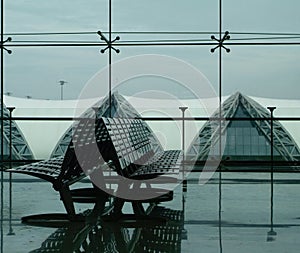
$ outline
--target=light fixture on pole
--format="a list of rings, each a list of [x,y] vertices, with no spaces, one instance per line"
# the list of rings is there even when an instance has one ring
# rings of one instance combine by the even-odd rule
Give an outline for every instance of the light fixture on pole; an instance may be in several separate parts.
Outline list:
[[[69,83],[63,80],[60,80],[59,83],[61,87],[61,91],[60,96],[61,94],[61,100],[63,100],[63,86],[67,83]]]
[[[15,235],[14,231],[13,233],[12,222],[12,174],[13,173],[9,172],[9,231],[7,235]],[[7,107],[10,113],[9,116],[9,128],[10,132],[9,137],[9,169],[13,168],[12,167],[12,114],[15,107]]]
[[[276,239],[274,238],[277,234],[273,228],[273,183],[274,163],[274,158],[273,141],[274,137],[273,128],[273,113],[276,108],[277,107],[272,106],[272,107],[270,106],[266,108],[270,111],[271,115],[270,127],[271,135],[271,158],[271,166],[270,173],[271,179],[270,177],[271,189],[271,197],[270,202],[271,200],[270,209],[270,230],[267,234],[267,241],[273,241]]]
[[[4,119],[3,121],[4,115],[4,81],[4,51],[6,51],[9,55],[13,52],[5,47],[5,43],[13,41],[11,37],[8,37],[5,41],[4,38],[4,13],[3,2],[5,1],[1,1],[1,9],[0,7],[1,17],[1,25],[0,52],[1,57],[0,64],[0,72],[1,70],[0,77],[0,81],[1,87],[0,94],[1,114],[0,112],[1,120],[0,125],[1,135],[0,142],[1,146],[0,151],[1,162],[0,183],[0,234],[0,253],[4,253],[3,246],[3,239],[4,237],[3,228],[4,202],[3,200],[4,196],[4,170],[3,166],[4,156]]]
[[[185,111],[189,108],[187,107],[183,106],[178,108],[182,111],[182,151],[183,155],[182,164],[182,203],[183,217],[183,221],[185,218],[185,205],[187,190],[187,180],[185,177]],[[187,240],[187,231],[184,227],[184,225],[183,226],[181,235],[183,240]],[[184,224],[184,220],[183,223]]]
[[[183,107],[179,107],[179,108],[182,112],[182,147],[183,157],[182,172],[183,188],[184,192],[186,192],[186,186],[185,173],[184,169],[185,165],[185,111],[189,108],[187,107],[181,106]]]

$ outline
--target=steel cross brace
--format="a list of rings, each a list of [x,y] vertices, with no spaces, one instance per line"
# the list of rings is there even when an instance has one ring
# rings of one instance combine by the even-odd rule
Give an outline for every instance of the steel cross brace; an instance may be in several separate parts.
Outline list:
[[[9,54],[13,53],[12,52],[12,51],[8,49],[3,45],[7,42],[11,42],[12,40],[11,36],[10,38],[9,36],[6,40],[0,43],[0,48],[2,48]]]
[[[216,38],[213,34],[211,37],[211,39],[217,41],[218,43],[218,45],[214,48],[211,49],[211,51],[213,54],[215,50],[220,47],[224,48],[228,54],[230,51],[230,49],[225,47],[223,43],[224,43],[225,40],[229,40],[230,38],[229,33],[227,30],[224,35],[221,39],[221,40]]]
[[[120,50],[115,48],[113,45],[114,42],[120,40],[120,38],[118,35],[114,40],[110,41],[105,37],[101,31],[98,31],[97,34],[99,35],[101,40],[105,41],[107,45],[106,48],[100,50],[101,53],[104,53],[107,49],[111,48],[112,49],[117,53],[120,53]]]

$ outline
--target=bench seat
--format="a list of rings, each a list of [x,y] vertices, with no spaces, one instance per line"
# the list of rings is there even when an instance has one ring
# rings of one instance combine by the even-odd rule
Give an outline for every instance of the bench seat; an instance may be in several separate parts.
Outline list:
[[[168,187],[164,188],[157,188],[152,186],[153,183],[162,184],[167,183],[167,181],[171,182],[167,177],[173,177],[173,182],[177,183],[177,179],[181,166],[183,155],[181,150],[164,150],[156,137],[148,125],[142,119],[107,118],[103,117],[98,119],[98,126],[104,124],[107,130],[109,140],[111,147],[111,152],[104,157],[105,162],[112,161],[112,169],[125,179],[120,181],[116,193],[116,198],[114,204],[114,208],[111,217],[113,220],[120,219],[125,216],[122,213],[123,204],[127,201],[131,202],[135,215],[126,215],[134,218],[140,217],[141,219],[146,218],[144,209],[142,203],[157,203],[165,201],[169,201],[173,199],[173,192]],[[142,196],[142,198],[132,199],[124,197],[124,193],[130,196]],[[104,218],[108,220],[109,216]],[[164,182],[165,176],[167,180]]]
[[[42,179],[53,183],[60,174],[61,173],[61,169],[64,157],[63,156],[59,156],[59,157],[35,163],[14,168],[8,170],[9,172],[13,172],[25,174],[37,177]]]
[[[151,159],[150,159],[148,163],[142,166],[133,173],[132,173],[130,177],[133,178],[138,178],[139,176],[146,177],[148,176],[146,175],[155,175],[153,176],[162,175],[178,175],[181,166],[182,156],[182,152],[179,150],[166,150],[168,151],[161,152],[157,154]]]

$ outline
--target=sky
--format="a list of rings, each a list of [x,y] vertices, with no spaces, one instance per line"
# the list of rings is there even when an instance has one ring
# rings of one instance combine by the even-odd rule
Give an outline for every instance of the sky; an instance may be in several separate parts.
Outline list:
[[[12,55],[5,54],[5,91],[15,96],[48,99],[60,99],[60,91],[59,80],[67,81],[64,87],[64,99],[76,99],[79,95],[87,82],[92,77],[100,70],[107,66],[109,56],[100,53],[100,47],[11,47]],[[121,41],[137,40],[184,39],[209,39],[212,34],[216,35],[219,28],[219,0],[189,0],[185,1],[173,0],[113,0],[113,6],[112,25],[113,31],[120,32]],[[300,53],[299,46],[230,46],[231,53],[222,52],[223,73],[222,78],[222,91],[224,95],[229,95],[237,91],[247,95],[265,97],[295,99],[300,99],[300,94],[298,86],[300,82],[299,67]],[[108,31],[108,0],[54,0],[50,1],[28,0],[19,0],[9,1],[5,0],[5,33],[9,34],[29,32],[61,32]],[[236,39],[254,38],[267,36],[235,34],[239,33],[299,33],[300,15],[299,17],[300,2],[296,0],[223,0],[222,9],[222,30],[231,32],[231,42],[240,42]],[[119,61],[134,56],[144,54],[154,54],[171,56],[187,62],[195,67],[204,74],[218,93],[218,52],[210,53],[211,46],[169,47],[120,47],[120,54],[113,54],[113,62]],[[90,35],[28,36],[11,35],[14,44],[24,41],[43,41],[47,40],[56,41],[100,41],[97,33]],[[164,79],[146,77],[123,84],[121,89],[130,95],[142,90],[173,86]],[[185,31],[208,32],[203,35],[135,35],[121,34],[125,31]],[[179,96],[183,94],[174,81],[174,89],[170,88],[169,92]],[[300,41],[300,38],[286,40],[278,39],[270,41]],[[98,85],[108,87],[105,82]]]

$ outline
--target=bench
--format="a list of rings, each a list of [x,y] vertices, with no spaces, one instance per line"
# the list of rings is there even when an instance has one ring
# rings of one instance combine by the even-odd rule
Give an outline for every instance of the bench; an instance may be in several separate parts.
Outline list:
[[[181,164],[182,154],[179,150],[164,151],[148,125],[141,119],[107,118],[103,117],[98,119],[88,118],[83,118],[73,127],[74,131],[72,139],[64,156],[7,170],[10,172],[23,173],[41,178],[52,183],[54,189],[58,191],[67,213],[65,216],[55,214],[51,215],[47,214],[48,219],[80,220],[85,218],[75,212],[74,203],[95,203],[93,215],[100,214],[104,211],[105,204],[112,196],[114,200],[109,219],[118,219],[122,217],[122,209],[125,201],[131,202],[134,212],[129,218],[136,218],[142,216],[144,220],[146,215],[142,203],[156,204],[160,202],[172,200],[173,192],[167,189],[156,188],[152,187],[152,183],[161,183],[170,182],[171,179],[161,175],[173,176],[178,175]],[[106,186],[109,178],[105,174],[105,170],[108,166],[122,179],[117,182],[117,190],[113,191]],[[72,189],[69,187],[89,175],[93,187]],[[31,219],[46,219],[45,215],[22,217],[25,222]],[[136,195],[137,191],[141,199],[132,199],[128,196],[122,197],[124,193]],[[124,183],[124,178],[132,181]],[[175,178],[171,182],[178,182]],[[140,186],[146,183],[146,187]]]
[[[156,137],[147,124],[142,119],[107,118],[102,117],[98,120],[98,127],[104,125],[107,131],[109,141],[110,151],[103,156],[104,160],[109,163],[112,169],[120,176],[115,194],[116,196],[111,214],[104,218],[111,219],[121,219],[119,218],[129,219],[146,218],[145,212],[142,203],[156,204],[160,202],[173,200],[173,192],[168,189],[153,187],[153,184],[164,184],[170,182],[177,182],[177,177],[180,169],[183,156],[181,150],[170,150],[164,151]],[[122,209],[126,200],[132,204],[134,215],[122,215]],[[147,187],[142,187],[143,184]]]
[[[88,166],[92,169],[103,165],[103,161],[101,155],[97,152],[85,152],[92,145],[96,143],[94,136],[95,134],[95,120],[91,118],[86,118],[81,120],[73,127],[74,131],[72,140],[70,143],[64,156],[59,157],[35,163],[14,168],[7,170],[8,172],[21,173],[37,177],[52,183],[54,189],[59,192],[62,201],[66,210],[66,215],[62,214],[51,214],[33,215],[22,218],[23,222],[30,222],[34,220],[40,221],[59,220],[79,220],[86,219],[81,215],[76,213],[74,203],[94,203],[94,214],[99,214],[103,210],[108,199],[109,195],[93,185],[88,188],[83,188],[71,189],[71,185],[81,180],[87,176],[81,168],[83,166]],[[107,134],[100,129],[96,129],[101,132],[96,133],[98,137],[97,140],[99,147],[105,147],[105,145],[99,144],[107,142]],[[77,150],[80,149],[81,158],[80,163],[75,150],[75,145]],[[83,160],[85,164],[81,164]]]

